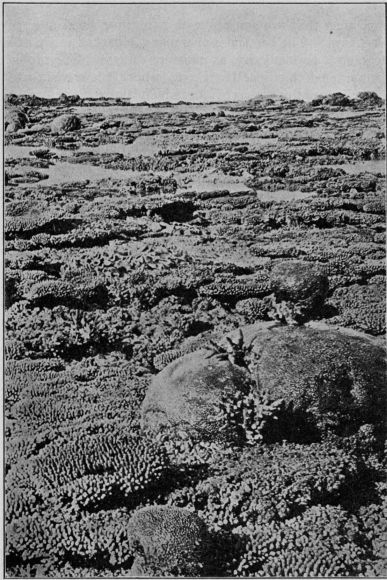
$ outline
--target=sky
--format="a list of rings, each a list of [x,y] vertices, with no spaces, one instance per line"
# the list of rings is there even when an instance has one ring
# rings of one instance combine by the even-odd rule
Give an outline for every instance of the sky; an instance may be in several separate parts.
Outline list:
[[[354,97],[362,90],[372,90],[385,97],[385,18],[383,5],[350,4],[264,5],[228,4],[196,5],[34,4],[4,4],[4,75],[5,93],[34,94],[44,97],[55,97],[62,93],[79,95],[83,97],[129,97],[134,101],[179,101],[238,100],[271,93],[306,99],[339,91]]]

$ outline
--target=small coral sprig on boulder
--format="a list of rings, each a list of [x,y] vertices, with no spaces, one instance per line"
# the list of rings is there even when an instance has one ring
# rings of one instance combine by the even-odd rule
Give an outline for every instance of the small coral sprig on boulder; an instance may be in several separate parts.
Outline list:
[[[217,418],[221,424],[220,430],[231,429],[240,434],[241,438],[250,445],[254,445],[264,440],[264,431],[269,421],[276,420],[284,404],[283,399],[271,400],[267,392],[255,392],[251,390],[248,393],[238,390],[230,396],[225,395],[218,408]]]
[[[209,340],[212,349],[206,358],[210,358],[214,356],[220,360],[228,360],[233,364],[238,366],[247,367],[247,358],[251,351],[253,346],[252,341],[249,344],[245,343],[243,332],[239,328],[237,337],[233,340],[230,336],[226,336],[224,345],[220,344],[216,344],[213,340]]]

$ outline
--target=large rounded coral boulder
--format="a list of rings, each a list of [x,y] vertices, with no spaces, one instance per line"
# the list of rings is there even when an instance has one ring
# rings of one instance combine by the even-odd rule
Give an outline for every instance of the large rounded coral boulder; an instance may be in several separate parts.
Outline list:
[[[21,129],[24,129],[28,121],[27,115],[21,110],[13,107],[5,108],[4,119],[4,128],[6,133],[12,133],[16,132]]]
[[[75,115],[61,115],[53,120],[51,124],[51,132],[56,134],[61,133],[65,133],[81,129],[81,122],[79,118]]]
[[[319,430],[330,427],[341,430],[351,429],[363,423],[379,423],[384,421],[386,408],[386,352],[382,341],[361,333],[318,323],[295,327],[271,323],[261,323],[243,328],[245,340],[253,344],[253,362],[250,367],[255,379],[258,391],[265,392],[271,400],[283,399],[285,406],[298,416],[302,415],[309,418]]]
[[[171,363],[155,376],[148,390],[142,406],[142,422],[144,429],[157,430],[165,426],[174,427],[181,427],[190,432],[200,433],[204,438],[227,439],[233,440],[239,436],[235,431],[225,429],[223,422],[219,415],[219,410],[225,398],[231,397],[234,392],[248,391],[250,379],[248,372],[242,368],[208,350],[203,349],[184,356]]]
[[[309,299],[312,302],[320,300],[325,296],[328,289],[328,279],[316,265],[299,260],[291,260],[277,263],[272,269],[271,276],[274,291],[277,297],[284,300],[300,301]]]

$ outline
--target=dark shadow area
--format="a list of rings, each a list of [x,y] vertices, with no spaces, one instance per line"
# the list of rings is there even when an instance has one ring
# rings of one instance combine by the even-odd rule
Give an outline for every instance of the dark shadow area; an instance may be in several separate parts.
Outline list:
[[[190,201],[185,202],[181,201],[178,201],[163,205],[162,207],[152,211],[153,216],[154,214],[160,215],[165,222],[178,222],[182,223],[191,221],[193,218],[193,214],[196,209],[195,205]]]

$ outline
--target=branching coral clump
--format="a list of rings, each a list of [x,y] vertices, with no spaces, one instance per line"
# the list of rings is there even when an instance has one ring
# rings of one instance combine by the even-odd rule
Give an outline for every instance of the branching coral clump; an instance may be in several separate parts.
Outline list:
[[[49,274],[57,275],[60,269],[60,261],[53,258],[53,252],[41,251],[30,252],[8,251],[5,257],[5,265],[11,269],[24,271],[28,270],[32,271],[33,270],[45,271]]]
[[[30,361],[25,359],[20,361],[15,361],[9,360],[5,369],[5,381],[6,407],[12,406],[22,398],[35,397],[44,394],[54,395],[65,384],[68,379],[65,373],[62,373],[64,367],[61,362],[53,360],[51,366],[48,361],[42,358],[42,364],[30,364],[36,361]]]
[[[271,243],[265,244],[260,243],[255,245],[252,245],[250,249],[251,253],[255,256],[261,257],[276,258],[296,258],[304,255],[305,251],[300,247],[294,245],[294,242],[281,241],[281,242],[272,241]]]
[[[269,314],[273,307],[272,300],[272,295],[261,298],[251,298],[243,299],[237,302],[235,308],[237,313],[243,316],[246,324],[257,322],[255,321],[259,320],[266,320],[269,318]]]
[[[231,450],[213,455],[207,468],[207,477],[198,484],[188,485],[169,494],[168,499],[169,503],[195,509],[213,530],[233,531],[238,526],[247,531],[251,526],[288,519],[301,513],[310,506],[320,502],[337,501],[344,497],[349,486],[353,485],[364,469],[364,463],[353,452],[344,450],[332,443],[326,442],[307,446],[291,444],[279,444],[271,446],[258,446],[240,451]]]
[[[43,358],[39,359],[24,359],[19,361],[17,360],[6,360],[5,373],[12,378],[16,375],[20,375],[31,372],[36,373],[44,373],[50,371],[59,371],[64,370],[63,360],[58,359],[46,359]]]
[[[256,527],[247,543],[246,550],[234,572],[236,576],[259,577],[286,577],[290,576],[299,577],[307,576],[318,577],[356,576],[364,573],[367,551],[363,548],[359,531],[359,526],[355,518],[339,507],[318,505],[312,507],[303,514],[279,524],[273,523],[262,526]]]
[[[386,327],[385,289],[384,284],[378,284],[360,285],[356,284],[349,287],[343,288],[337,288],[327,302],[338,310],[338,315],[327,322],[337,323],[362,330],[370,334],[377,335],[385,333]]]
[[[169,271],[172,269],[182,265],[181,258],[180,259],[171,252],[167,252],[161,248],[144,246],[141,250],[141,253],[128,256],[128,259],[124,262],[132,269],[136,269]]]
[[[73,438],[77,433],[93,432],[115,424],[117,426],[135,426],[138,410],[144,388],[140,381],[132,380],[126,384],[126,390],[122,384],[122,379],[116,377],[115,379],[108,378],[101,384],[99,380],[91,381],[84,385],[65,380],[61,383],[55,382],[55,389],[40,383],[29,388],[25,398],[12,406],[12,419],[16,427],[23,432],[38,430],[51,436],[55,434]],[[114,388],[121,387],[115,395]],[[53,393],[48,395],[47,390]]]
[[[86,306],[97,303],[106,303],[107,299],[107,291],[103,280],[88,277],[82,279],[64,280],[50,280],[37,283],[31,286],[26,297],[29,302],[34,305],[52,305],[63,304],[71,306],[79,305]]]
[[[8,309],[6,325],[8,338],[19,340],[24,344],[24,356],[59,356],[73,358],[79,358],[80,354],[93,354],[94,352],[114,350],[118,346],[123,347],[130,343],[132,326],[130,313],[125,308],[112,308],[105,311],[100,310],[86,311],[66,308],[65,306],[56,306],[52,309],[46,308],[32,308],[27,302],[18,302]]]
[[[28,238],[39,233],[49,233],[54,234],[70,228],[72,221],[62,218],[60,214],[56,215],[55,213],[50,214],[32,213],[30,215],[22,216],[6,217],[5,222],[5,235],[6,239],[23,238]]]
[[[20,461],[25,462],[31,457],[38,454],[43,447],[55,440],[58,440],[58,434],[46,427],[44,430],[32,433],[27,430],[13,433],[11,437],[7,435],[7,439],[5,443],[5,464],[6,474],[12,467],[12,466]],[[12,481],[10,484],[7,479],[7,489],[12,490]],[[7,421],[7,425],[9,426],[9,421]]]
[[[94,573],[99,574],[101,569],[105,569],[109,577],[115,566],[123,566],[125,575],[132,565],[134,558],[134,551],[128,529],[129,513],[124,509],[101,511],[97,514],[73,514],[65,509],[54,506],[50,511],[22,517],[13,521],[7,528],[7,540],[6,555],[9,560],[19,565],[36,566],[50,576],[60,570],[60,576],[66,575],[66,570],[77,567],[81,577],[95,566]]]
[[[185,252],[176,248],[161,247],[155,243],[140,243],[136,248],[135,244],[129,244],[118,240],[110,243],[108,247],[90,249],[83,258],[84,266],[88,265],[92,270],[101,274],[107,270],[116,275],[129,274],[133,271],[159,270],[166,273],[171,270],[178,268],[182,268],[193,261],[191,257]],[[70,270],[75,270],[80,267],[76,263],[77,259],[69,255],[69,263],[63,265],[63,269]]]
[[[148,381],[147,376],[136,376],[136,367],[128,362],[120,352],[121,356],[110,355],[88,359],[67,365],[64,372],[63,362],[55,359],[37,359],[33,361],[10,361],[7,366],[5,383],[6,389],[6,400],[5,409],[8,423],[12,426],[12,434],[7,443],[7,464],[15,463],[19,458],[32,456],[39,447],[56,438],[62,441],[80,434],[93,433],[120,426],[126,429],[131,428],[135,424],[139,406],[143,398]]]
[[[115,430],[99,434],[74,436],[69,444],[63,438],[45,447],[37,456],[31,456],[27,462],[16,464],[10,472],[7,483],[11,490],[7,497],[9,526],[7,532],[7,552],[12,561],[27,562],[38,561],[62,564],[76,561],[82,565],[105,562],[107,566],[132,564],[132,542],[127,524],[129,519],[127,510],[142,502],[149,492],[156,489],[169,469],[168,459],[163,446],[154,441],[134,435],[128,436],[121,432]],[[120,511],[104,512],[100,510],[105,506],[111,508],[118,505],[128,506]],[[84,510],[91,510],[99,513],[87,515]]]
[[[6,521],[8,524],[22,517],[29,517],[35,514],[41,515],[42,502],[38,498],[36,494],[32,488],[25,486],[15,487],[15,482],[12,482],[11,478],[8,478],[7,483],[8,488],[5,495],[5,503]]]
[[[198,298],[193,300],[190,306],[184,304],[181,299],[175,298],[175,304],[170,297],[164,300],[155,307],[150,313],[154,321],[162,328],[166,339],[170,338],[169,344],[166,340],[157,345],[162,347],[162,351],[153,356],[153,364],[159,371],[168,364],[190,352],[194,352],[202,348],[211,348],[211,340],[216,342],[223,333],[238,324],[238,318],[235,314],[230,312],[216,300]],[[176,310],[176,315],[172,317],[168,314],[171,309]],[[178,331],[182,333],[184,340],[179,340]],[[159,334],[160,330],[156,330],[155,337]],[[164,312],[164,306],[168,307],[168,311]],[[143,332],[149,332],[145,327]],[[160,314],[162,319],[157,319]]]
[[[14,249],[19,249],[34,250],[46,247],[60,249],[70,247],[90,248],[94,246],[102,246],[106,244],[111,240],[125,240],[138,237],[146,231],[144,225],[133,220],[110,219],[99,216],[94,219],[90,218],[90,213],[82,219],[77,218],[67,219],[57,219],[52,227],[44,226],[27,231],[22,237],[26,237],[31,239],[16,239],[13,243]],[[19,247],[21,242],[25,244],[25,248]],[[44,219],[39,215],[37,219]],[[22,218],[12,218],[20,220]],[[21,237],[20,233],[17,237]]]
[[[194,266],[190,268],[188,267],[177,268],[169,274],[162,276],[158,275],[157,271],[147,271],[142,268],[135,270],[122,284],[127,287],[123,294],[125,300],[128,294],[131,298],[139,299],[142,306],[148,309],[157,305],[161,300],[170,296],[180,296],[185,297],[187,301],[191,301],[197,297],[198,289],[204,285],[211,283],[214,279],[214,275],[208,267],[198,267]]]
[[[15,403],[12,409],[12,413],[16,421],[19,428],[27,430],[51,428],[62,424],[68,427],[76,421],[83,420],[95,411],[89,406],[85,406],[85,401],[76,401],[66,398],[64,391],[70,394],[70,388],[62,390],[59,397],[58,393],[50,395],[46,392],[40,393],[36,396],[28,397]],[[49,385],[45,387],[43,382],[42,389],[48,389],[55,392]]]
[[[385,213],[385,204],[383,199],[381,196],[371,200],[367,201],[362,208],[364,212],[369,213],[375,213],[384,215]]]
[[[38,495],[45,501],[58,501],[76,511],[112,503],[128,502],[129,504],[138,502],[138,498],[155,486],[166,473],[168,466],[167,456],[162,446],[149,440],[134,436],[126,436],[119,432],[75,436],[70,443],[58,442],[45,447],[36,458],[32,458],[23,466],[13,468],[25,471]]]
[[[357,283],[364,283],[376,275],[380,275],[385,274],[386,267],[384,258],[380,259],[371,258],[367,256],[363,257],[356,255],[356,252],[361,252],[361,248],[353,248],[354,255],[345,256],[337,255],[330,258],[328,262],[321,264],[321,270],[328,276],[330,289],[331,291],[340,286],[346,286]],[[372,256],[379,256],[377,249],[369,253]]]
[[[251,391],[247,394],[241,391],[236,390],[231,396],[225,396],[219,405],[216,417],[221,422],[220,431],[231,428],[241,432],[241,436],[245,439],[247,443],[253,445],[263,440],[264,436],[264,431],[267,426],[268,421],[272,421],[277,419],[277,414],[283,406],[283,400],[279,399],[275,401],[271,401],[267,393],[256,393]]]
[[[355,266],[355,272],[361,275],[364,280],[369,280],[367,281],[372,284],[376,282],[372,278],[377,275],[381,276],[386,274],[386,264],[385,259],[376,259],[368,258],[360,264]]]
[[[209,343],[211,347],[210,352],[205,358],[211,359],[213,357],[219,360],[228,360],[233,364],[241,367],[248,368],[248,358],[252,350],[253,346],[252,342],[246,343],[241,329],[239,329],[236,337],[229,336],[225,336],[224,340],[220,344],[210,339]]]
[[[9,202],[5,204],[6,214],[8,216],[14,216],[12,217],[23,215],[34,209],[36,210],[36,204],[30,200],[24,199],[25,200],[15,201]]]
[[[18,293],[20,294],[21,298],[25,299],[26,295],[30,292],[31,287],[36,284],[46,281],[53,280],[51,276],[42,270],[31,270],[28,269],[20,271],[20,280],[18,286]]]
[[[270,297],[271,299],[271,308],[268,312],[268,317],[274,320],[278,321],[283,322],[289,325],[296,325],[300,324],[305,317],[306,313],[308,309],[308,305],[302,305],[283,300],[278,302],[275,297],[273,293]]]
[[[387,549],[387,503],[386,484],[383,482],[378,484],[381,499],[380,503],[374,503],[361,507],[359,514],[359,518],[367,538],[371,542],[372,550],[372,555],[367,563],[366,576],[373,577],[380,577],[385,575],[387,571],[386,551]]]
[[[261,276],[247,277],[235,277],[231,278],[221,277],[216,281],[212,283],[201,287],[199,292],[201,296],[213,297],[223,301],[235,301],[249,298],[265,296],[265,295],[270,293],[271,285],[267,274],[263,273]]]
[[[23,342],[17,339],[5,339],[4,347],[5,355],[7,359],[22,359],[26,356],[26,352],[25,347]]]

